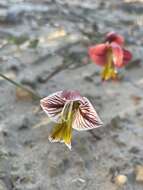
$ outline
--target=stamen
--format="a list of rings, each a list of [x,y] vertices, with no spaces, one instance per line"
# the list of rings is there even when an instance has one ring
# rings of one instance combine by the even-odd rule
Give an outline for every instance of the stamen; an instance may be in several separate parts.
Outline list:
[[[101,75],[102,75],[102,79],[104,80],[115,79],[117,75],[117,71],[116,71],[114,66],[113,61],[112,49],[109,49],[107,53],[107,62]]]
[[[68,103],[67,102],[64,106],[64,107],[61,113],[61,121],[67,121],[68,116],[68,112],[70,104]]]
[[[61,121],[68,121],[71,116],[71,115],[73,108],[73,101],[69,102],[65,104],[61,114]],[[70,114],[70,115],[69,116],[69,114]]]
[[[68,112],[68,118],[67,119],[68,121],[71,120],[72,116],[73,104],[73,100],[70,104],[70,106]]]

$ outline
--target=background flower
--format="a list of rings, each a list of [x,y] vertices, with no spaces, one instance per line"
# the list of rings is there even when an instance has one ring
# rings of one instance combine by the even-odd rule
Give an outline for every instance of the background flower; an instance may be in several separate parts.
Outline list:
[[[103,66],[104,66],[104,69],[102,73],[102,78],[103,80],[107,80],[111,78],[113,79],[116,78],[116,74],[117,74],[116,68],[120,68],[124,66],[132,59],[132,55],[128,50],[124,49],[121,45],[123,45],[124,41],[124,38],[120,35],[117,34],[113,32],[106,34],[106,38],[105,43],[104,43],[89,47],[88,52],[90,57],[92,61],[98,65]]]

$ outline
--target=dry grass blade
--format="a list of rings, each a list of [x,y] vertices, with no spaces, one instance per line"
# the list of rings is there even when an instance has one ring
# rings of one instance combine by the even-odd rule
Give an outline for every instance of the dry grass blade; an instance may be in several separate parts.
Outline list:
[[[24,91],[27,97],[27,94],[30,94],[31,97],[36,100],[40,100],[42,98],[40,96],[28,88],[17,82],[4,75],[1,73],[0,72],[0,77],[4,79],[17,87],[17,89],[21,89],[20,92],[21,90],[20,95],[22,95],[21,91],[22,92],[24,93]]]

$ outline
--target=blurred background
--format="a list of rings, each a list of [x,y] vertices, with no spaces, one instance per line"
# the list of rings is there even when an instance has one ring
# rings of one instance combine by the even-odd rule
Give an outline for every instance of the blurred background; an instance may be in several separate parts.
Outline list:
[[[26,94],[24,91],[17,89],[7,81],[0,77],[0,190],[7,190],[115,190],[119,189],[130,190],[143,190],[143,113],[143,68],[142,64],[143,60],[143,1],[124,0],[83,0],[0,0],[0,72],[9,78],[22,84],[44,97],[56,91],[66,89],[79,90],[82,95],[87,97],[93,104],[100,115],[104,123],[104,127],[92,131],[92,133],[87,132],[79,132],[73,131],[72,150],[70,152],[64,144],[53,144],[49,142],[48,137],[51,126],[48,124],[46,115],[39,109],[39,102],[32,100],[31,96]],[[102,42],[106,33],[111,31],[117,32],[125,37],[126,46],[133,54],[133,58],[129,65],[125,68],[121,70],[121,79],[117,81],[101,82],[100,73],[102,69],[90,61],[87,52],[89,46],[95,44]]]

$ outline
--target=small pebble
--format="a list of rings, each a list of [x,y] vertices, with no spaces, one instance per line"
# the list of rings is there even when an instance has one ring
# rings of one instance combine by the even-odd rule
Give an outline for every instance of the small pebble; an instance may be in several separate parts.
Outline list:
[[[138,148],[138,147],[133,146],[129,151],[129,152],[134,154],[138,154],[140,151]]]
[[[26,91],[21,88],[17,87],[16,90],[16,99],[18,100],[22,100],[26,101],[34,99],[33,98],[31,93],[30,95],[30,93]]]
[[[6,186],[5,185],[1,179],[0,181],[0,190],[7,190]]]
[[[137,165],[135,168],[135,174],[136,178],[135,178],[137,182],[143,182],[143,165]]]
[[[114,181],[116,185],[120,186],[124,185],[127,181],[127,179],[128,181],[127,176],[123,175],[117,175],[114,179]]]

